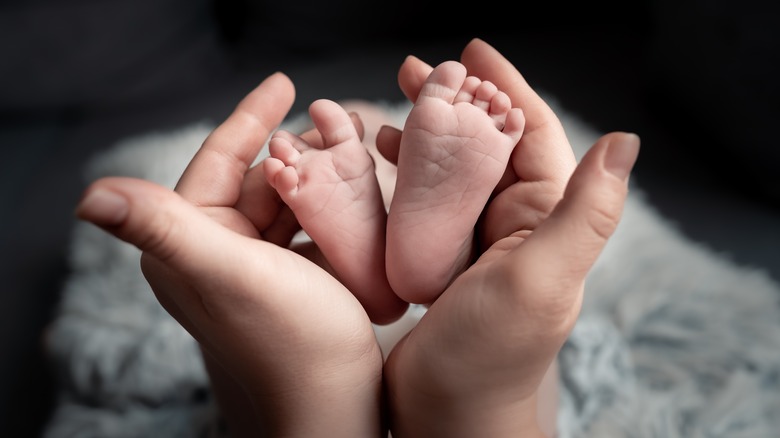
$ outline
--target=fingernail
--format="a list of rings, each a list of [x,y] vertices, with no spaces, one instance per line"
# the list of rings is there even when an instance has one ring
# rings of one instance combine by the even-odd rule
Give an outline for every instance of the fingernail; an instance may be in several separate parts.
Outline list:
[[[640,139],[636,134],[630,133],[622,133],[615,136],[611,139],[605,155],[604,162],[605,169],[622,180],[627,180],[638,156],[640,144]]]
[[[123,222],[127,217],[129,210],[129,205],[126,198],[114,192],[103,189],[95,189],[88,192],[78,205],[76,209],[76,216],[82,219],[93,223],[100,226],[114,226]]]

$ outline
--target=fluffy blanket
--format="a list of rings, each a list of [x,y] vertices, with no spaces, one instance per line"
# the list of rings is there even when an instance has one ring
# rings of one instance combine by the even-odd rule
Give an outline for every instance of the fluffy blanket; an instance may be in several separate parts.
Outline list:
[[[560,437],[776,437],[780,427],[780,287],[761,271],[736,265],[725,257],[687,239],[649,205],[633,179],[623,219],[588,278],[583,312],[560,355],[560,403],[558,424]],[[79,436],[112,437],[200,437],[217,435],[214,404],[195,342],[159,305],[140,272],[138,250],[83,222],[72,231],[71,274],[62,291],[61,304],[50,326],[46,347],[54,369],[59,370],[60,398],[44,434],[48,438]],[[86,180],[108,175],[136,176],[171,187],[213,126],[202,122],[171,132],[160,132],[126,140],[98,156],[86,167]],[[557,110],[579,158],[600,134],[563,110]],[[391,343],[403,329],[398,326],[376,328],[383,343]],[[384,103],[401,126],[410,106]],[[284,128],[296,131],[306,123],[302,115],[287,121]],[[409,324],[425,312],[415,305],[402,323]]]

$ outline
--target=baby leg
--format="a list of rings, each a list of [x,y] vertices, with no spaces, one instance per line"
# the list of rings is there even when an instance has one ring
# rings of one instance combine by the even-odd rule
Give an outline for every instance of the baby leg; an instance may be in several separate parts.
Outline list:
[[[269,144],[269,156],[263,163],[266,178],[293,212],[303,229],[317,245],[338,277],[363,305],[373,322],[384,323],[400,317],[406,306],[390,289],[385,272],[385,238],[386,212],[374,170],[373,160],[362,143],[349,116],[337,103],[324,99],[313,102],[309,109],[314,126],[322,136],[324,147],[318,148],[307,143],[302,138],[285,131],[275,133]]]
[[[425,82],[404,126],[398,158],[398,174],[395,192],[389,211],[387,233],[387,272],[390,283],[397,294],[410,303],[431,303],[471,261],[475,225],[492,192],[505,170],[512,151],[522,135],[525,120],[520,109],[512,107],[508,97],[491,83],[466,74],[465,66],[449,60],[436,67]]]

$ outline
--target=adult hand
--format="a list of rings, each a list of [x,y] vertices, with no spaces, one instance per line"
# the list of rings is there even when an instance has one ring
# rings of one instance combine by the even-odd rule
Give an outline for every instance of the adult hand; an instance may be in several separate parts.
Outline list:
[[[615,132],[602,137],[577,165],[563,129],[555,114],[502,55],[482,40],[474,40],[467,45],[460,59],[470,74],[497,84],[526,115],[526,130],[516,148],[506,175],[486,211],[483,224],[485,250],[475,264],[457,278],[429,309],[414,329],[394,347],[385,366],[393,436],[542,436],[536,417],[536,401],[539,385],[578,318],[586,276],[619,221],[627,192],[627,178],[638,154],[639,140],[635,135]],[[399,71],[399,82],[406,95],[413,101],[431,66],[410,56]],[[391,162],[397,150],[397,132],[386,128],[377,139],[378,147]]]
[[[212,132],[187,168],[173,191],[140,179],[107,178],[96,181],[86,190],[76,214],[143,250],[142,270],[162,306],[198,340],[204,353],[215,390],[234,435],[266,433],[289,436],[335,435],[356,436],[379,436],[382,357],[368,316],[358,301],[337,280],[315,264],[287,248],[299,226],[266,181],[261,166],[251,166],[268,137],[286,116],[294,99],[294,87],[287,77],[279,72],[267,78],[241,102],[227,120]],[[317,142],[317,136],[308,132],[308,141]],[[239,411],[249,408],[257,412]]]
[[[480,227],[482,238],[481,245],[483,251],[499,239],[519,230],[532,230],[546,218],[561,198],[569,178],[577,163],[573,152],[559,119],[550,107],[529,85],[518,70],[495,49],[480,39],[474,39],[464,48],[460,60],[467,68],[467,73],[493,83],[510,97],[513,107],[522,108],[526,121],[524,132],[512,155],[507,171],[495,191],[494,199],[490,202]],[[399,70],[398,79],[401,89],[409,100],[414,102],[432,67],[416,57],[409,56]],[[391,162],[397,161],[400,132],[392,127],[383,127],[377,137],[377,148]]]

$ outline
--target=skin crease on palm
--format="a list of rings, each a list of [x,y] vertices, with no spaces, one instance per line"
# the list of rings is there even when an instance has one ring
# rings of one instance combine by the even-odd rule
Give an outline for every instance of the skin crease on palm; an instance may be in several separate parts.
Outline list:
[[[387,392],[388,420],[395,438],[422,436],[533,436],[543,434],[537,419],[538,387],[578,316],[585,276],[618,222],[627,190],[626,180],[638,153],[639,139],[634,135],[617,132],[604,135],[577,165],[558,119],[507,60],[482,40],[474,40],[465,47],[461,59],[469,73],[498,85],[525,114],[525,130],[479,228],[482,256],[435,301],[412,331],[391,351],[385,365],[369,318],[360,302],[326,270],[287,248],[298,226],[277,195],[264,181],[262,167],[250,167],[267,137],[282,122],[294,99],[294,86],[284,74],[271,75],[239,104],[233,114],[208,137],[173,191],[146,181],[107,177],[89,185],[76,214],[143,250],[142,269],[160,303],[201,345],[222,413],[237,436],[256,436],[258,427],[269,436],[382,436],[383,386]],[[430,67],[414,57],[406,59],[399,72],[399,84],[413,102]],[[377,132],[377,149],[392,163],[399,133],[388,127]],[[385,323],[398,319],[407,308],[402,303],[378,315]],[[431,405],[431,397],[449,402]]]

